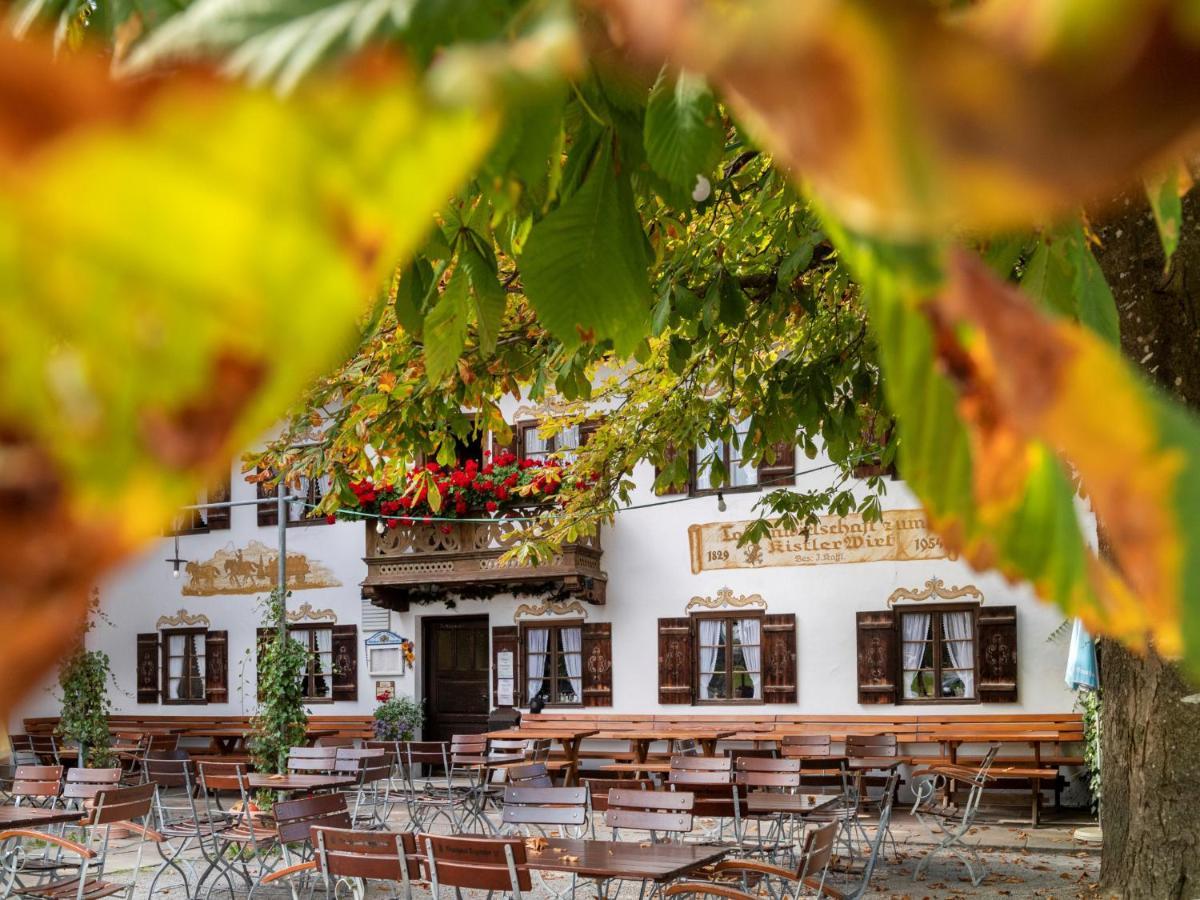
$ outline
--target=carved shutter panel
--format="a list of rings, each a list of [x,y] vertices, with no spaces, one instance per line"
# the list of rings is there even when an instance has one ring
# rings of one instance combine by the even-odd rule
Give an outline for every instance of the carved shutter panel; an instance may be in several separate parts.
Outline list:
[[[207,524],[209,530],[226,530],[230,528],[231,520],[231,507],[219,507],[206,510]],[[222,481],[209,490],[208,497],[209,502],[229,502],[231,498],[231,479],[228,473]]]
[[[775,461],[769,464],[764,460],[758,469],[759,483],[768,488],[788,485],[794,482],[795,462],[795,441],[792,439],[774,444]]]
[[[689,704],[693,702],[692,672],[693,640],[692,620],[687,617],[677,618],[659,618],[658,623],[658,678],[659,704]]]
[[[159,699],[159,635],[155,633],[137,634],[137,676],[136,703],[157,703]]]
[[[587,707],[599,706],[603,707],[612,706],[612,666],[611,623],[585,623],[582,627],[583,705]]]
[[[227,683],[228,679],[228,643],[226,631],[208,631],[205,636],[205,698],[208,703],[225,703],[228,699]]]
[[[358,692],[358,674],[357,670],[358,652],[357,625],[333,625],[332,632],[333,678],[332,691],[333,701],[356,701]]]
[[[861,612],[856,614],[857,628],[858,703],[863,704],[890,704],[896,702],[897,659],[895,613],[889,610]]]
[[[762,644],[760,653],[762,669],[763,701],[769,703],[795,703],[797,698],[796,675],[796,650],[797,646],[796,627],[796,618],[794,614],[765,615],[762,622]]]
[[[662,486],[655,487],[655,493],[660,496],[682,494],[686,494],[689,490],[687,481],[689,477],[685,474],[684,478],[678,483]],[[678,458],[679,452],[673,447],[667,449],[666,455],[669,463],[673,463]],[[655,476],[656,482],[664,469],[657,466],[655,468]]]
[[[263,648],[271,639],[274,629],[262,627],[256,629],[256,654],[255,658],[257,691],[257,696],[259,700],[264,699],[262,687],[261,670],[261,663],[263,656]]]
[[[513,689],[513,704],[518,707],[521,703],[521,692],[519,638],[518,628],[514,626],[498,626],[492,628],[493,678],[493,706],[499,708],[499,653],[512,653],[514,682]]]
[[[981,702],[1017,702],[1018,694],[1017,675],[1018,671],[1017,654],[1016,608],[1012,606],[999,607],[981,607],[978,614],[978,637],[977,654],[979,677],[978,691]]]

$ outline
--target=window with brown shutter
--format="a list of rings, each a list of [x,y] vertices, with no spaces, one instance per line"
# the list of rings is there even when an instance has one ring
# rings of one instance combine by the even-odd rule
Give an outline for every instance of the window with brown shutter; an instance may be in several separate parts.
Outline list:
[[[607,707],[613,705],[612,688],[612,659],[611,623],[585,623],[582,627],[583,673],[583,706],[588,707]]]
[[[136,703],[157,703],[159,698],[160,681],[159,658],[159,635],[155,633],[142,633],[137,635],[136,652],[137,673],[136,684]]]
[[[272,526],[278,524],[278,516],[277,503],[259,503],[257,507],[257,525],[262,526]],[[261,500],[276,497],[277,488],[273,486],[268,487],[265,482],[257,482],[256,487],[256,497]]]
[[[325,515],[313,516],[313,510],[331,488],[331,479],[328,475],[315,478],[300,475],[297,486],[293,487],[285,485],[285,495],[300,499],[286,501],[285,506],[288,527],[322,525],[329,523]],[[278,503],[262,503],[257,506],[257,518],[259,526],[272,526],[278,523]],[[277,486],[268,486],[263,481],[256,484],[256,495],[259,500],[277,497]]]
[[[333,625],[332,630],[333,672],[332,697],[334,701],[356,701],[358,692],[358,631],[356,625]]]
[[[722,612],[698,614],[691,617],[695,656],[693,664],[696,677],[694,700],[695,704],[750,704],[763,702],[763,618],[762,613]]]
[[[758,477],[759,483],[765,490],[794,485],[795,479],[795,444],[794,439],[773,444],[774,461],[769,463],[764,459],[758,468]]]
[[[231,527],[231,507],[223,506],[204,510],[208,531],[227,530]],[[208,491],[206,502],[221,503],[228,503],[231,499],[231,476],[227,473],[225,479]]]
[[[499,697],[499,656],[503,653],[511,654],[513,681],[513,706],[521,706],[518,627],[514,626],[497,626],[492,628],[493,707],[500,708]],[[513,708],[506,705],[502,708]]]
[[[658,691],[660,704],[691,704],[693,699],[693,675],[692,670],[693,648],[693,633],[691,617],[676,618],[659,618],[658,623]]]
[[[160,657],[162,662],[162,676],[161,703],[170,705],[205,704],[206,668],[206,630],[202,628],[165,629],[161,633]]]
[[[228,703],[228,631],[210,631],[206,633],[205,650],[206,660],[205,683],[205,696],[209,703]]]
[[[891,610],[856,612],[858,697],[859,704],[891,704],[896,702],[896,676],[898,664],[896,648],[896,618]]]
[[[582,620],[549,622],[537,621],[520,623],[520,657],[525,680],[522,693],[529,705],[539,698],[546,707],[578,707],[583,705],[583,671]]]
[[[762,623],[763,700],[767,703],[795,703],[797,699],[797,666],[796,657],[797,647],[796,618],[794,614],[784,614],[764,615]]]
[[[893,610],[896,620],[899,681],[896,699],[901,703],[978,702],[976,617],[980,610],[978,604],[921,604],[910,606],[898,606]]]
[[[999,607],[980,607],[978,614],[978,669],[979,677],[978,690],[980,702],[1018,702],[1017,620],[1015,606]]]

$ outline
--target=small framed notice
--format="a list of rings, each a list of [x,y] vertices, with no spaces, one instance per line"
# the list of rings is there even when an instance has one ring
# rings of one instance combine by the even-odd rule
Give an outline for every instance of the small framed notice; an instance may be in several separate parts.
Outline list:
[[[497,678],[502,680],[504,679],[513,680],[515,676],[514,669],[514,653],[510,651],[503,651],[496,654],[497,666]]]
[[[514,705],[514,679],[510,678],[499,678],[497,686],[497,706],[504,707],[510,707]]]

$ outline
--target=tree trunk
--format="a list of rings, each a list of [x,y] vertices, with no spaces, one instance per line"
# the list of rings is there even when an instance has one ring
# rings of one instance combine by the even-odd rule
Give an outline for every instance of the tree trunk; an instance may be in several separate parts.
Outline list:
[[[1103,850],[1101,876],[1103,888],[1130,898],[1162,900],[1200,897],[1200,754],[1200,705],[1182,703],[1181,698],[1200,689],[1187,683],[1179,667],[1152,652],[1140,657],[1112,641],[1103,641],[1101,663],[1102,701]],[[1169,270],[1164,270],[1164,257],[1149,206],[1141,195],[1122,198],[1096,231],[1103,243],[1096,255],[1114,292],[1120,316],[1122,350],[1150,378],[1195,410],[1200,410],[1200,254],[1200,192],[1194,191],[1185,199],[1183,236]]]

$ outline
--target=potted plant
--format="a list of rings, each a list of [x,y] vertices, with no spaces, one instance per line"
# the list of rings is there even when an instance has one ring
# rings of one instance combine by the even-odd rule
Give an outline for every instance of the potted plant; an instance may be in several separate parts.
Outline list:
[[[55,732],[63,743],[76,745],[80,752],[80,765],[99,768],[115,766],[118,760],[111,748],[111,737],[108,718],[111,706],[107,691],[107,683],[111,677],[109,656],[101,651],[87,650],[81,646],[62,666],[59,677],[61,692],[61,716]]]
[[[420,703],[407,696],[401,696],[386,700],[377,707],[374,714],[374,728],[376,739],[388,741],[408,741],[413,739],[416,729],[420,728],[424,720],[423,710]]]

